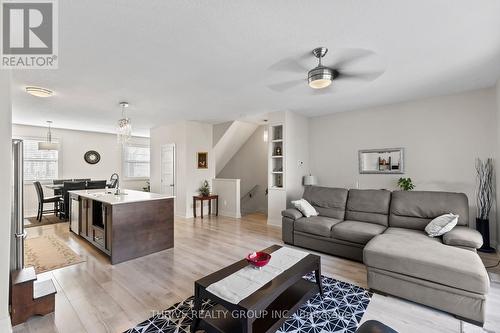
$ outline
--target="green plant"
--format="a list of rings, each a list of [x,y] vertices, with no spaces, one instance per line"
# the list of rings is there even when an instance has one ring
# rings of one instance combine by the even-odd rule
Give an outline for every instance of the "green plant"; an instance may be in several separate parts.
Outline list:
[[[398,183],[397,183],[399,188],[402,190],[407,191],[413,190],[415,187],[415,186],[412,182],[411,178],[399,178]]]
[[[205,179],[202,183],[202,184],[198,190],[200,194],[200,195],[204,196],[208,196],[210,193],[210,189],[209,182],[206,180]]]

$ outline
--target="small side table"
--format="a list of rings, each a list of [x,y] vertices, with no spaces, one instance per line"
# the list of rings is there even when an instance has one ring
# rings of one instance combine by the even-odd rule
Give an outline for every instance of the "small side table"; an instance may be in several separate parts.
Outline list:
[[[200,213],[201,218],[203,218],[203,205],[204,201],[208,201],[209,203],[208,213],[211,214],[212,206],[212,200],[215,200],[216,204],[216,210],[215,215],[218,216],[218,195],[210,195],[206,196],[196,195],[198,196],[193,196],[193,214],[195,218],[197,217],[196,212],[196,201],[200,201],[201,202]]]

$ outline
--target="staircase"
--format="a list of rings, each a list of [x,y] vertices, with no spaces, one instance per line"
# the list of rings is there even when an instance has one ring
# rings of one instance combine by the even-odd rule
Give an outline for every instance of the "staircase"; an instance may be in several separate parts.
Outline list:
[[[10,294],[11,302],[11,320],[13,326],[23,323],[30,317],[34,315],[45,315],[55,311],[55,298],[56,290],[52,280],[48,280],[38,281],[35,271],[33,267],[28,267],[11,273],[11,290]]]
[[[224,167],[245,143],[255,131],[258,126],[257,124],[240,121],[234,121],[231,123],[227,123],[216,125],[221,127],[220,131],[217,131],[217,136],[213,138],[216,174],[217,176]]]

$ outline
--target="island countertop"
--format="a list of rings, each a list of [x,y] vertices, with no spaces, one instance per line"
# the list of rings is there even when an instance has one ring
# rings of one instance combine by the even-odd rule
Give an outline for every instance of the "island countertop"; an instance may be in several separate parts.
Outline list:
[[[117,195],[114,194],[114,189],[109,189],[106,193],[106,190],[102,189],[97,189],[93,190],[85,190],[67,191],[70,193],[81,197],[98,201],[108,204],[113,205],[157,200],[167,199],[172,198],[176,198],[173,196],[169,196],[161,194],[133,190],[123,189],[121,190],[121,194]]]

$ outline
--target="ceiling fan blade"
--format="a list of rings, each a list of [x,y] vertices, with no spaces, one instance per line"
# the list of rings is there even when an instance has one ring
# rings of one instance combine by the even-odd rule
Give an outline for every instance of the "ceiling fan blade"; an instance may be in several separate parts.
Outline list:
[[[268,85],[268,88],[274,91],[279,92],[283,92],[301,84],[307,85],[306,84],[306,80],[302,79],[294,79],[296,80],[287,81],[279,83]]]
[[[335,68],[341,68],[355,64],[355,63],[372,55],[376,53],[370,50],[358,48],[353,48],[350,49],[333,50],[334,59],[336,59],[330,67]]]
[[[298,73],[307,73],[309,69],[304,66],[298,61],[296,59],[290,58],[286,58],[277,62],[269,67],[270,70],[277,71],[282,71]]]
[[[313,95],[325,95],[333,93],[333,90],[331,86],[328,87],[320,89],[310,89],[312,90],[311,93]]]
[[[372,81],[376,79],[381,76],[384,72],[385,71],[376,71],[372,72],[358,72],[360,73],[352,72],[340,72],[335,80],[343,79],[350,79],[366,81]]]

